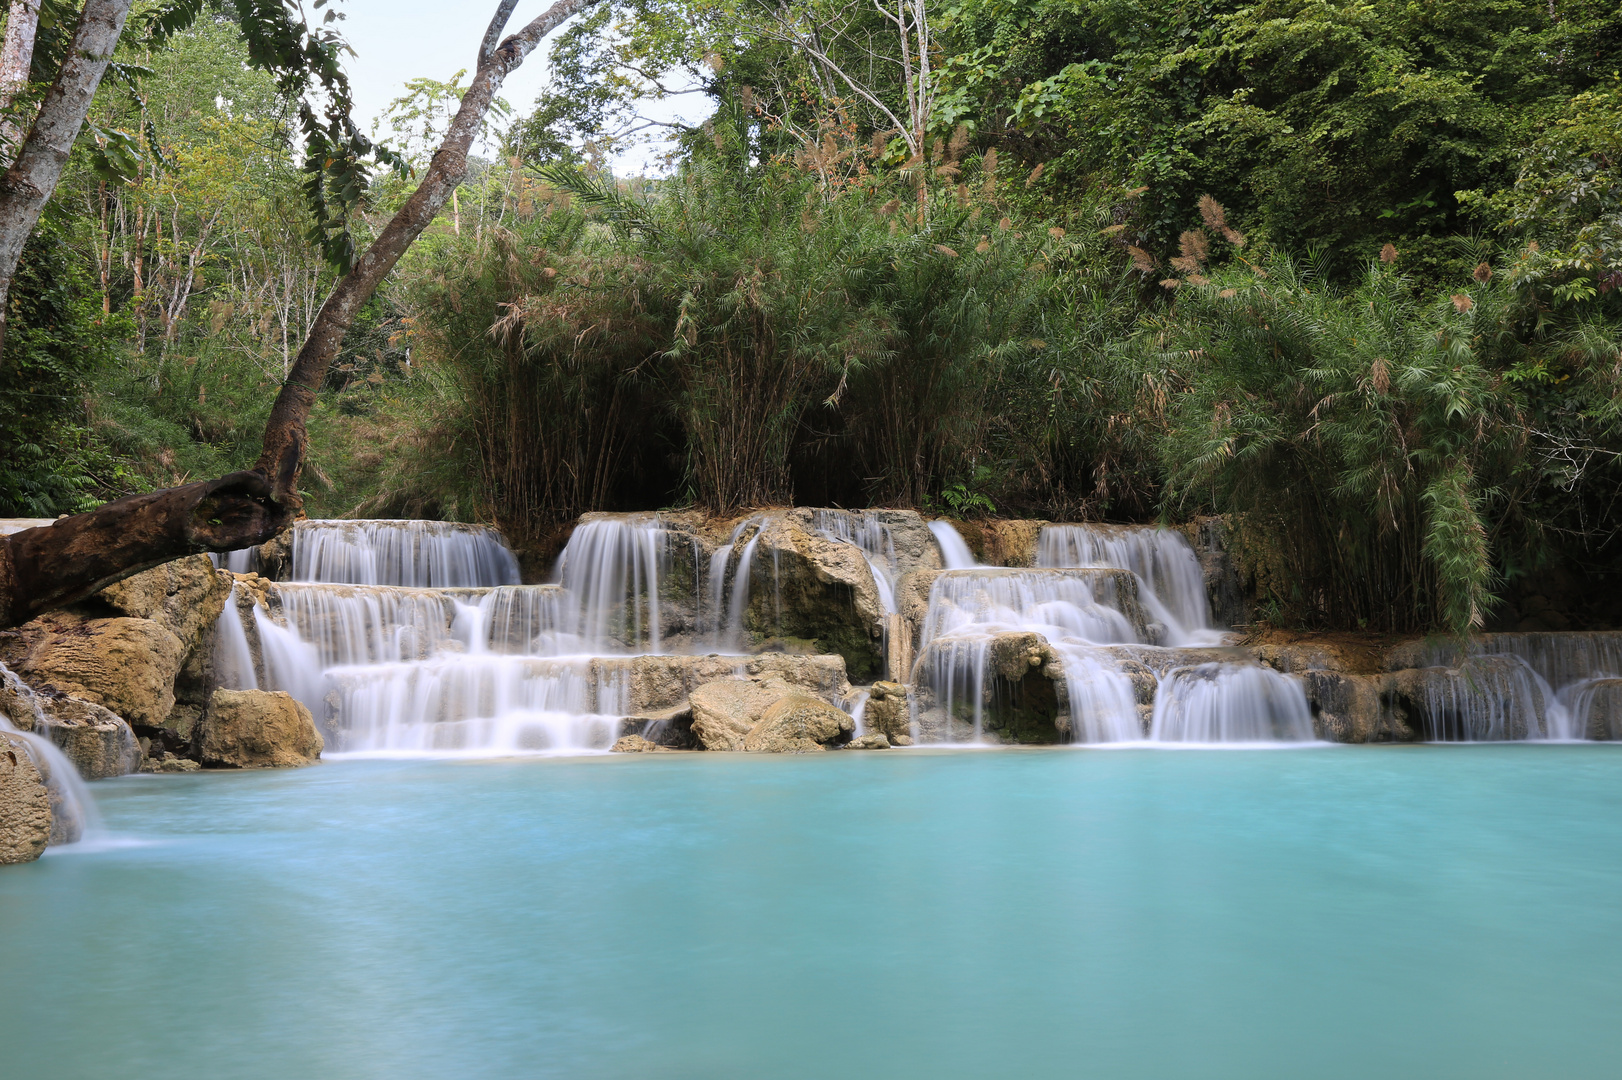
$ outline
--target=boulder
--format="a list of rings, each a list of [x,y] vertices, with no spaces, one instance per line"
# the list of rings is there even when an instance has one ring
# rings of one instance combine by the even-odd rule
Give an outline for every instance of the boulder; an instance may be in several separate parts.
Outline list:
[[[864,681],[885,674],[884,638],[887,621],[873,574],[861,550],[852,544],[833,541],[813,533],[794,517],[770,518],[761,528],[752,564],[746,627],[762,639],[801,639],[817,653],[841,655],[850,676]]]
[[[881,734],[885,736],[888,744],[892,744],[905,737],[910,743],[911,727],[911,717],[906,686],[899,683],[881,681],[872,685],[863,715],[863,725],[870,734]]]
[[[727,751],[743,749],[745,739],[776,701],[794,692],[794,688],[780,679],[749,680],[733,678],[707,683],[694,689],[689,698],[693,716],[692,733],[699,746],[704,750]]]
[[[214,692],[210,709],[201,731],[200,752],[203,761],[212,766],[241,768],[294,767],[311,764],[318,759],[323,748],[323,741],[306,707],[287,693],[274,691],[220,689]]]
[[[855,524],[875,521],[888,534],[888,555],[893,554],[893,572],[898,576],[920,569],[940,569],[942,565],[939,548],[926,520],[917,511],[878,508],[854,511],[807,508],[794,508],[786,514],[808,532],[815,532],[814,524],[818,515],[845,515]]]
[[[44,780],[22,739],[0,730],[0,865],[37,860],[51,840],[53,819],[49,794]]]
[[[848,740],[854,729],[854,721],[850,715],[820,699],[799,693],[789,693],[774,701],[744,738],[742,748],[747,751],[777,753],[800,753],[822,751],[828,747]]]
[[[215,569],[208,556],[198,555],[174,560],[120,581],[101,591],[98,596],[122,615],[156,622],[178,638],[184,652],[189,653],[198,646],[219,617],[231,587],[231,575]]]
[[[1387,708],[1385,688],[1388,677],[1376,675],[1357,675],[1325,670],[1307,670],[1300,673],[1303,688],[1312,710],[1314,730],[1318,738],[1343,743],[1408,742],[1417,738],[1416,734],[1395,711]]]
[[[73,613],[59,612],[46,614],[18,628],[14,637],[9,639],[1,660],[37,689],[72,696],[103,706],[135,726],[162,728],[175,705],[174,685],[186,656],[182,639],[153,619],[126,617],[89,619]]]
[[[887,737],[881,733],[873,733],[854,738],[845,745],[844,749],[873,750],[890,748],[891,744]]]
[[[127,775],[139,769],[143,755],[135,734],[124,720],[104,707],[91,702],[69,696],[41,697],[41,703],[47,718],[40,733],[61,749],[84,779],[91,780]]]
[[[607,680],[625,680],[627,715],[645,715],[682,706],[695,686],[736,677],[752,680],[775,679],[829,701],[841,700],[850,690],[843,658],[836,655],[801,655],[781,653],[763,653],[745,657],[713,655],[652,655],[594,661],[593,677],[599,684]]]

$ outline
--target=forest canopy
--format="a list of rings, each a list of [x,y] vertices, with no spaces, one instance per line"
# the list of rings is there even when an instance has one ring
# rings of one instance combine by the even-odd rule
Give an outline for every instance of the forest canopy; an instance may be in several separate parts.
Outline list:
[[[907,506],[942,515],[1151,522],[1226,513],[1271,622],[1356,628],[1465,630],[1490,623],[1504,596],[1555,570],[1617,580],[1622,464],[1622,10],[1610,2],[1493,0],[1149,4],[1128,0],[796,0],[768,5],[686,1],[594,4],[550,40],[548,90],[494,110],[468,180],[351,328],[312,413],[304,498],[311,516],[419,516],[500,522],[519,543],[538,543],[583,512],[695,506],[724,515],[768,503]],[[254,62],[241,6],[219,3],[163,41],[128,33],[14,283],[0,377],[0,515],[47,517],[244,467],[254,459],[270,405],[346,256],[335,235],[362,246],[403,203],[465,88],[448,70],[413,80],[373,131],[383,164],[335,203],[311,205],[300,97]],[[707,101],[710,116],[694,126],[647,120],[648,102],[681,93]],[[613,166],[629,145],[668,134],[663,165],[639,176]]]

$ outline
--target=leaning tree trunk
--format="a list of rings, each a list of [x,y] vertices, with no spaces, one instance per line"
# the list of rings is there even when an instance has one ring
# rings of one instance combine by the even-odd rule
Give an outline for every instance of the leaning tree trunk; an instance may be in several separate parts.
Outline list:
[[[480,47],[477,70],[443,143],[431,159],[419,186],[324,302],[275,402],[265,430],[262,453],[254,469],[215,480],[118,500],[93,511],[0,539],[0,627],[18,624],[44,611],[79,600],[124,577],[189,553],[233,550],[261,543],[279,533],[298,515],[302,504],[296,488],[307,444],[306,420],[328,369],[357,313],[467,175],[467,154],[498,88],[548,33],[598,0],[562,0],[503,42],[501,34],[518,0],[501,0]],[[7,202],[13,183],[39,133],[58,87],[54,85],[0,199],[0,301],[21,251],[21,240],[7,264]],[[92,53],[77,40],[69,64],[101,55],[97,81],[117,36],[116,27],[104,50]],[[88,0],[81,36],[94,8],[119,8],[119,27],[130,0]],[[63,161],[88,107],[91,85],[63,146]],[[40,200],[40,207],[60,174],[60,164]],[[38,215],[37,208],[22,236],[24,241]]]
[[[120,36],[133,0],[88,0],[57,76],[43,99],[29,133],[12,164],[0,180],[0,372],[3,372],[3,356],[10,285],[27,241],[58,182]]]

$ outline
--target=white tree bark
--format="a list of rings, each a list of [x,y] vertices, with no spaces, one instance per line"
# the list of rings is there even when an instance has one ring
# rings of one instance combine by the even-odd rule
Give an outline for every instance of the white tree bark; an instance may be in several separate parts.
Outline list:
[[[133,0],[87,0],[61,68],[42,101],[30,131],[11,166],[0,180],[0,357],[3,353],[10,286],[27,240],[58,183],[122,31]]]
[[[38,24],[40,0],[10,0],[3,46],[0,50],[0,113],[10,108],[19,94],[28,84]],[[22,130],[10,116],[0,120],[0,139],[4,145],[0,150],[4,162],[9,164],[15,147],[21,140]]]

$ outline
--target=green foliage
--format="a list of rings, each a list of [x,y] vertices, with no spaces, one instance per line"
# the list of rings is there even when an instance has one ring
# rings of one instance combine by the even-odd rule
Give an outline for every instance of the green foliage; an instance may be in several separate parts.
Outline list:
[[[1181,514],[1202,507],[1241,513],[1286,556],[1277,603],[1292,619],[1403,630],[1433,624],[1464,633],[1481,624],[1494,574],[1486,520],[1523,480],[1520,468],[1525,442],[1523,402],[1510,386],[1494,377],[1493,335],[1511,315],[1514,298],[1508,287],[1478,286],[1452,300],[1428,303],[1413,296],[1409,281],[1376,262],[1356,289],[1341,293],[1312,264],[1272,257],[1248,267],[1213,272],[1202,284],[1182,283],[1174,309],[1146,324],[1140,340],[1147,358],[1180,386],[1167,402],[1161,446],[1168,509]]]
[[[84,395],[92,375],[109,361],[111,328],[101,324],[87,276],[61,243],[61,223],[47,217],[28,243],[9,293],[8,328],[4,356],[0,360],[0,516],[51,517],[93,506],[91,471],[97,460],[84,426]]]
[[[1551,8],[1524,0],[1454,0],[1420,5],[1394,0],[1359,3],[1282,0],[1246,5],[1217,0],[1171,5],[1125,0],[1026,0],[1014,3],[969,0],[950,9],[947,34],[958,57],[945,67],[948,84],[979,104],[972,114],[982,132],[1005,131],[1005,148],[1046,164],[1056,191],[1078,191],[1102,182],[1149,186],[1133,228],[1150,242],[1166,245],[1188,224],[1188,208],[1206,192],[1225,202],[1263,238],[1294,250],[1321,243],[1334,255],[1336,273],[1350,276],[1387,241],[1415,252],[1408,265],[1433,281],[1457,272],[1440,241],[1466,224],[1455,191],[1496,191],[1512,180],[1520,150],[1570,98],[1609,76],[1622,60],[1622,17],[1613,4],[1582,2]]]

